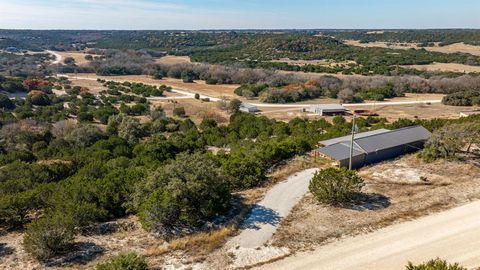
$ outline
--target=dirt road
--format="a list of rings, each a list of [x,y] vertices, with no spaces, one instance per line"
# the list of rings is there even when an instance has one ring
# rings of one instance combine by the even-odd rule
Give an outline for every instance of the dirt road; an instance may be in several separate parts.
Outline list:
[[[285,181],[278,184],[269,190],[261,201],[253,207],[249,216],[244,222],[242,226],[244,229],[240,234],[232,239],[228,244],[232,246],[239,246],[245,248],[256,248],[261,246],[269,240],[279,225],[280,219],[287,216],[293,208],[305,194],[308,190],[308,186],[310,181],[317,169],[308,169],[291,176]]]
[[[410,261],[417,263],[438,257],[454,262],[458,262],[469,268],[480,266],[480,201],[412,221],[391,226],[369,234],[344,239],[324,246],[312,252],[302,253],[296,255],[259,268],[260,269],[333,269],[338,270],[347,269],[351,270],[360,269],[400,269],[405,269],[405,265]]]
[[[46,50],[46,52],[53,55],[54,57],[55,55],[55,60],[51,62],[53,63],[50,64],[60,64],[63,58],[61,55],[55,52],[50,50]]]

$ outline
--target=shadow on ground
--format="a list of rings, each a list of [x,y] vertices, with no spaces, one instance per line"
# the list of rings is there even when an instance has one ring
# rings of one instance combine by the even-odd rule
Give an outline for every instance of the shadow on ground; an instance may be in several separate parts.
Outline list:
[[[252,208],[248,218],[244,221],[242,225],[242,229],[254,229],[258,230],[262,224],[278,225],[281,219],[281,218],[277,212],[269,208],[256,204]]]
[[[391,205],[390,198],[387,197],[381,194],[373,193],[359,193],[355,201],[341,205],[344,207],[350,209],[359,211],[374,210],[384,209],[387,208]]]
[[[14,248],[7,246],[8,245],[4,243],[0,243],[0,258],[5,256],[13,254],[14,250]]]
[[[70,252],[61,256],[56,257],[44,262],[44,265],[48,267],[62,267],[71,266],[77,264],[83,265],[88,263],[96,259],[100,255],[104,254],[105,250],[103,247],[99,246],[94,243],[86,242],[75,243],[74,249]]]

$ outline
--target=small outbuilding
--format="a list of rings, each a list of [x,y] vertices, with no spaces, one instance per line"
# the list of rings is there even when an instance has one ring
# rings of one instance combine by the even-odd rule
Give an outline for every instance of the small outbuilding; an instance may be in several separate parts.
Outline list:
[[[322,116],[343,115],[348,110],[340,104],[321,104],[319,105],[314,105],[309,107],[304,110],[307,112],[314,113],[319,115]]]
[[[431,133],[422,126],[414,126],[393,130],[381,130],[356,134],[353,145],[352,168],[359,168],[367,165],[376,163],[393,158],[422,149],[426,141],[431,137]],[[334,161],[340,167],[349,167],[351,140],[351,136],[347,136],[321,142],[319,143],[325,146],[316,150],[318,154]]]
[[[259,111],[257,107],[251,104],[246,103],[242,103],[240,106],[239,110],[242,112],[249,113],[255,113]]]

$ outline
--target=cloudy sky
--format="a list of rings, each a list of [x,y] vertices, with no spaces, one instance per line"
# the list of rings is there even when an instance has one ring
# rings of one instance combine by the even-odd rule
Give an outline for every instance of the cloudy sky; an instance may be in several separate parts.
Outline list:
[[[5,29],[252,29],[307,28],[480,28],[480,0],[474,0],[130,0],[49,0],[0,0],[0,28]]]

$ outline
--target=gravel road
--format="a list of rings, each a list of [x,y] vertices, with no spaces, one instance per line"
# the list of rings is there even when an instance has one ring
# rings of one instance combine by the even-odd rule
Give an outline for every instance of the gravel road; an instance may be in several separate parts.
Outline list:
[[[323,246],[315,251],[303,253],[260,267],[259,269],[318,269],[327,270],[331,269],[340,270],[344,269],[352,270],[367,269],[374,270],[379,269],[404,270],[408,261],[418,263],[438,257],[453,262],[458,262],[467,268],[480,267],[480,202],[475,202],[463,206],[412,221],[402,223],[379,230],[372,233],[348,238]]]
[[[287,180],[276,185],[268,191],[262,201],[254,206],[249,216],[242,225],[243,229],[239,235],[231,239],[228,244],[232,246],[238,246],[244,248],[256,248],[265,244],[272,236],[278,227],[280,220],[288,215],[293,207],[298,203],[308,190],[309,181],[310,181],[317,169],[308,169],[291,176]]]

